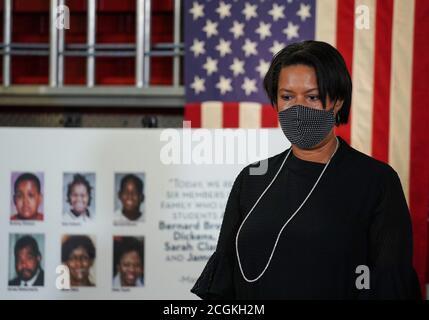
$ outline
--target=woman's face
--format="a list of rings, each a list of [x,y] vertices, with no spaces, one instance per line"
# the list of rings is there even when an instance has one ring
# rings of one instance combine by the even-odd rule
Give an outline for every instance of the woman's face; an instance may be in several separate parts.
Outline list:
[[[135,286],[137,278],[141,276],[142,272],[142,265],[139,254],[135,251],[131,251],[123,254],[117,267],[120,275],[121,281],[121,286]]]
[[[89,199],[89,195],[85,186],[86,185],[80,184],[74,184],[71,190],[70,197],[70,202],[72,209],[78,213],[82,214],[85,213],[88,207]]]
[[[76,286],[83,285],[87,285],[89,282],[89,269],[91,268],[93,261],[89,256],[86,250],[82,247],[78,247],[72,251],[66,263],[70,271],[70,277],[71,283]]]
[[[302,105],[317,109],[323,109],[322,101],[319,98],[319,94],[316,74],[314,68],[304,65],[293,65],[282,68],[279,77],[277,99],[277,109],[279,112],[288,108],[294,105]],[[326,110],[330,110],[333,106],[328,97],[326,106]]]
[[[142,198],[141,194],[139,194],[138,190],[135,184],[132,180],[130,180],[125,183],[124,188],[121,193],[120,191],[119,197],[122,203],[124,211],[132,212],[133,211],[138,211],[141,203],[142,202]]]

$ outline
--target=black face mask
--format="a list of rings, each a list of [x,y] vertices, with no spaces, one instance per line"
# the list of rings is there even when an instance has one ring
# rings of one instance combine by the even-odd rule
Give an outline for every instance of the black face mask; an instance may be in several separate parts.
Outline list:
[[[335,118],[333,108],[327,111],[304,106],[302,105],[294,105],[278,113],[281,127],[285,135],[290,142],[302,149],[310,149],[320,143],[328,134],[332,129],[335,123]]]

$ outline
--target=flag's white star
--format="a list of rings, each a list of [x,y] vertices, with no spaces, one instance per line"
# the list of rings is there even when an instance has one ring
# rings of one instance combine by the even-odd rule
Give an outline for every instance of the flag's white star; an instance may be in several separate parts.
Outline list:
[[[207,38],[209,38],[214,35],[217,35],[218,33],[217,29],[218,23],[216,22],[212,22],[211,20],[207,20],[205,25],[203,29],[207,36]]]
[[[216,83],[216,88],[218,88],[222,96],[223,95],[228,91],[232,91],[231,80],[231,79],[223,77],[225,76],[220,76],[220,78],[217,84]]]
[[[238,21],[234,21],[233,23],[233,27],[232,27],[228,30],[233,33],[234,37],[234,39],[238,39],[239,37],[244,35],[244,23],[239,23]]]
[[[245,39],[245,43],[242,47],[242,49],[245,53],[246,58],[247,57],[251,55],[257,55],[257,49],[256,51],[257,42],[252,42],[251,40],[247,39]]]
[[[255,68],[259,73],[260,77],[263,78],[266,74],[269,68],[270,64],[269,62],[262,59],[259,60],[259,65]]]
[[[273,17],[274,22],[282,18],[285,18],[284,12],[285,6],[279,6],[278,4],[274,3],[271,10],[267,12]]]
[[[244,61],[237,59],[239,58],[234,58],[233,63],[234,64],[230,65],[230,68],[228,69],[232,70],[234,76],[238,76],[240,74],[244,74]]]
[[[204,17],[204,5],[197,3],[199,2],[194,1],[193,3],[193,7],[188,11],[193,15],[193,20],[196,20],[201,17]]]
[[[257,14],[256,9],[257,11],[257,5],[252,5],[247,2],[245,3],[245,7],[242,11],[242,12],[245,16],[246,21],[247,20],[249,20],[252,18],[257,18]]]
[[[244,80],[244,81],[241,87],[244,90],[246,95],[250,95],[253,92],[257,92],[256,84],[256,80],[245,77]]]
[[[218,67],[217,66],[218,60],[214,59],[210,58],[212,57],[207,57],[206,60],[205,65],[204,63],[203,67],[206,71],[208,75],[212,75],[211,74],[218,71]]]
[[[255,32],[259,34],[260,38],[260,40],[264,40],[265,38],[270,36],[272,35],[270,30],[271,26],[270,22],[265,24],[264,22],[260,21],[259,26],[255,31]]]
[[[291,22],[288,22],[288,24],[287,28],[283,29],[283,34],[284,32],[287,36],[287,39],[290,40],[294,38],[298,38],[299,36],[298,32],[299,28],[299,25],[295,25]]]
[[[189,86],[195,91],[195,94],[199,94],[199,93],[204,91],[206,90],[205,85],[205,80],[204,78],[200,78],[197,76],[195,76],[194,79],[193,83]]]
[[[312,6],[308,4],[308,5],[301,3],[300,5],[300,9],[298,10],[296,14],[301,18],[301,21],[305,21],[306,19],[311,17],[311,12],[310,14],[311,7]]]
[[[194,39],[193,42],[193,44],[190,49],[194,54],[194,57],[198,57],[201,54],[205,54],[204,41],[199,41],[198,39]]]
[[[276,40],[275,40],[272,47],[270,47],[269,51],[274,55],[285,47],[285,45],[284,44],[279,42]]]
[[[232,51],[230,45],[231,47],[231,41],[226,41],[223,38],[219,39],[219,44],[215,47],[219,52],[220,56],[223,57],[227,54],[230,54]]]
[[[287,1],[289,4],[293,2],[293,0],[287,0]]]
[[[220,19],[225,19],[223,18],[231,16],[231,11],[230,13],[231,5],[232,4],[226,4],[222,1],[221,1],[218,8],[216,10],[220,17]]]

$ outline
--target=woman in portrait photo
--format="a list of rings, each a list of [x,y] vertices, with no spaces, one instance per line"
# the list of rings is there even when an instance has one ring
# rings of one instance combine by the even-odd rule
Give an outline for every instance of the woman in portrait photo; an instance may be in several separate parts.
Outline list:
[[[84,175],[80,174],[74,174],[71,182],[67,185],[66,196],[67,207],[68,207],[63,216],[63,221],[78,221],[85,222],[92,219],[90,208],[92,200],[92,187],[87,179]]]
[[[355,149],[335,133],[334,128],[348,123],[352,93],[352,81],[341,53],[327,42],[305,41],[288,45],[274,56],[264,80],[264,87],[273,107],[277,111],[281,129],[292,146],[283,152],[268,159],[266,174],[252,175],[251,166],[245,167],[236,178],[229,196],[216,249],[191,291],[204,299],[420,299],[421,295],[417,276],[412,264],[413,250],[410,214],[398,174],[392,167]]]
[[[142,287],[144,283],[143,269],[144,253],[143,240],[133,237],[114,237],[114,263],[113,267],[114,271],[113,286],[114,288],[127,287]]]
[[[61,251],[62,263],[68,267],[70,276],[70,287],[91,287],[96,285],[92,277],[91,272],[96,256],[96,250],[93,242],[89,236],[83,235],[71,235],[63,237],[62,249]]]

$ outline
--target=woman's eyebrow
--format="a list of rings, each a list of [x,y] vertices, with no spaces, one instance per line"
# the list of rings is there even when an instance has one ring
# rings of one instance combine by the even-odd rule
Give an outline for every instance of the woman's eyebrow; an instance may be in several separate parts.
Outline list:
[[[281,91],[294,93],[295,92],[294,90],[290,90],[285,88],[283,88],[279,89],[279,92],[281,92]],[[314,91],[318,91],[318,90],[317,86],[316,88],[312,88],[305,91],[304,93],[308,93]]]

